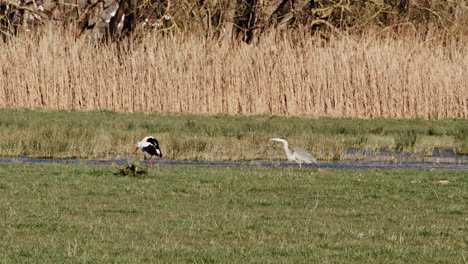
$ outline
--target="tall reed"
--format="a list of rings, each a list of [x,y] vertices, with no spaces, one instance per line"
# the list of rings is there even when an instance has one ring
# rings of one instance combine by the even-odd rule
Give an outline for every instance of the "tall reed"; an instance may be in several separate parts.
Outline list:
[[[379,117],[398,118],[468,118],[468,49],[466,38],[421,37],[414,35],[378,37],[372,32],[357,36],[341,36],[325,41],[317,37],[272,34],[264,36],[260,42],[254,45],[213,42],[194,36],[152,36],[122,48],[114,46],[98,46],[84,38],[77,40],[68,33],[50,30],[40,37],[23,36],[0,43],[0,108],[88,109],[106,109],[124,112],[226,113],[231,114],[271,114],[371,118]]]

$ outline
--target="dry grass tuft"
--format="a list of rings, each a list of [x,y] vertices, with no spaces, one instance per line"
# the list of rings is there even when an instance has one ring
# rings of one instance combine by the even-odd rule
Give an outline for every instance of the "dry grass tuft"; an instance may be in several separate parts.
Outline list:
[[[301,37],[285,34],[280,38],[276,34],[267,35],[256,45],[239,44],[234,46],[221,42],[209,42],[203,38],[175,36],[171,37],[152,36],[130,46],[96,46],[84,38],[77,40],[69,34],[51,30],[39,37],[19,37],[0,44],[0,108],[86,109],[106,109],[123,112],[223,113],[234,114],[272,114],[371,118],[379,117],[398,118],[468,118],[468,95],[466,83],[468,74],[468,46],[465,39],[447,38],[427,35],[424,39],[414,35],[383,37],[369,32],[359,36],[342,36],[325,41],[312,37]]]

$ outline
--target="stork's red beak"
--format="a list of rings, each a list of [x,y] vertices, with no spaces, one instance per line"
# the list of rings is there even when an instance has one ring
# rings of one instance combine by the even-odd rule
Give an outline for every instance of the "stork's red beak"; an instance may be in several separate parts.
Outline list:
[[[135,153],[135,156],[138,150],[138,148],[137,146],[133,152],[134,155]]]

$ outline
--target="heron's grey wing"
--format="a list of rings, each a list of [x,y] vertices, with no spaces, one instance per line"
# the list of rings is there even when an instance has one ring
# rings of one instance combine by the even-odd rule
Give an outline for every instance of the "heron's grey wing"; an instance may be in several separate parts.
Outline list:
[[[316,159],[308,152],[305,150],[301,148],[294,148],[293,150],[292,148],[293,155],[295,158],[303,162],[308,163],[317,163]]]

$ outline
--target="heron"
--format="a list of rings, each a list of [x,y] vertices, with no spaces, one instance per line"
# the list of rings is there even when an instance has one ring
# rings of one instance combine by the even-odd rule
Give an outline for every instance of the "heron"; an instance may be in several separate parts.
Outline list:
[[[152,162],[155,156],[157,156],[162,157],[162,153],[160,149],[158,140],[156,139],[152,136],[147,136],[137,144],[137,146],[134,151],[133,154],[136,154],[137,152],[139,148],[143,153],[148,154],[151,156],[150,161],[150,167],[152,167]]]
[[[317,164],[317,160],[309,153],[305,150],[301,148],[294,148],[291,150],[289,149],[289,145],[287,140],[281,137],[279,138],[272,138],[271,140],[279,142],[282,142],[288,159],[290,161],[294,161],[299,164],[300,169],[302,164],[302,163],[311,164]]]

